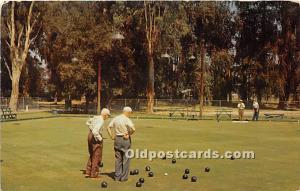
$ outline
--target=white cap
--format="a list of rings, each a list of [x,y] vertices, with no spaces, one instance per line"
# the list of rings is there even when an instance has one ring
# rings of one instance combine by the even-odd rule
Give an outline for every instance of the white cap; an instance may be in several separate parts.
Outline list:
[[[103,108],[101,111],[101,115],[110,115],[110,111],[106,108]]]
[[[124,107],[123,110],[123,112],[132,112],[132,109],[129,107]]]

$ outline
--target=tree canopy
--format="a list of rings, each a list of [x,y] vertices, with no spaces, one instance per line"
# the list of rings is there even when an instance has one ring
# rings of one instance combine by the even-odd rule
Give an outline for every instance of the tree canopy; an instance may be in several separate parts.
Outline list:
[[[2,96],[9,96],[16,82],[12,80],[12,70],[17,57],[11,56],[16,52],[27,54],[21,67],[19,89],[20,94],[26,96],[45,96],[63,99],[68,97],[77,98],[84,96],[91,101],[97,96],[97,76],[98,62],[102,63],[102,86],[103,106],[115,97],[138,98],[148,98],[148,108],[151,113],[153,109],[153,98],[182,98],[182,90],[190,88],[194,98],[219,99],[231,99],[232,93],[236,93],[243,99],[249,99],[255,97],[260,101],[274,96],[283,101],[291,99],[299,100],[300,46],[300,5],[292,2],[175,2],[138,1],[132,2],[124,1],[84,2],[17,2],[3,5],[1,19],[2,24],[1,39],[1,81]],[[11,27],[14,22],[16,28],[15,32],[17,36],[11,41]],[[125,40],[115,40],[111,37],[117,33],[123,34]],[[26,32],[29,28],[31,33],[27,35],[30,45],[26,44]],[[14,21],[10,20],[13,11]],[[17,42],[16,46],[10,45]],[[200,78],[204,83],[199,83]]]

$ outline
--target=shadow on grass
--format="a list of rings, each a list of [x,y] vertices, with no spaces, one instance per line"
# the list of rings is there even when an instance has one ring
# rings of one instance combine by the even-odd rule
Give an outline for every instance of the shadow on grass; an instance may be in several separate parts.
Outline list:
[[[114,180],[114,178],[115,172],[109,172],[107,173],[100,173],[100,175],[106,176]],[[83,173],[81,174],[86,174],[86,170],[83,169],[79,170]]]
[[[155,128],[152,126],[147,126],[144,128]]]
[[[109,172],[107,173],[100,173],[100,175],[106,176],[114,180],[114,178],[115,172]]]
[[[83,169],[79,170],[83,173],[81,174],[86,174],[86,170]]]

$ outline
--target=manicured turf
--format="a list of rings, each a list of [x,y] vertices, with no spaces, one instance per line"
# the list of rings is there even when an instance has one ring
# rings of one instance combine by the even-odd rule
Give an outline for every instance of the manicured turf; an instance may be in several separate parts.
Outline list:
[[[114,159],[113,144],[105,132],[104,153],[103,159],[104,165],[102,179],[108,182],[108,190],[194,190],[219,191],[223,190],[258,191],[277,191],[296,191],[300,186],[300,127],[298,123],[286,122],[251,122],[244,124],[234,123],[227,121],[218,123],[214,121],[154,120],[134,120],[137,130],[133,138],[133,148],[156,150],[173,151],[177,148],[181,150],[202,150],[213,149],[222,152],[228,150],[232,151],[239,150],[254,150],[257,158],[253,160],[203,159],[178,159],[176,164],[172,164],[170,160],[155,159],[151,163],[146,159],[132,159],[130,169],[137,168],[141,171],[139,176],[130,176],[128,181],[124,183],[115,182],[109,175],[114,171]],[[2,123],[2,145],[1,182],[3,191],[91,191],[102,190],[99,180],[85,179],[80,170],[85,168],[87,157],[87,128],[84,123],[87,118],[62,117],[60,118],[53,118],[10,122]],[[198,177],[198,181],[194,183],[181,179],[185,168],[190,168],[191,174]],[[147,177],[144,169],[146,165],[150,165],[156,175],[152,178]],[[135,184],[139,177],[145,177],[145,182],[142,188],[136,188]],[[211,167],[211,172],[204,174],[204,167]],[[169,176],[163,176],[166,171]]]

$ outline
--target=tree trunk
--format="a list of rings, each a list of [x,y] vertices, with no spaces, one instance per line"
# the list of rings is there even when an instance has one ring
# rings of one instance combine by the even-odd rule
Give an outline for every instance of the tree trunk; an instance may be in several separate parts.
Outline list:
[[[257,101],[259,104],[260,105],[261,105],[262,97],[262,93],[258,88],[257,93]]]
[[[228,92],[228,101],[231,105],[232,101],[232,93],[230,89]]]
[[[300,6],[299,4],[297,11],[298,9],[298,14],[296,26],[296,62],[299,63],[300,63]]]
[[[150,53],[148,55],[148,76],[147,93],[147,110],[149,113],[153,113],[154,101],[154,66],[153,55],[154,54]]]
[[[70,95],[67,95],[69,96],[65,98],[65,111],[71,112],[72,110],[72,100]]]
[[[279,101],[277,109],[284,109],[285,108],[285,104],[286,100],[285,101],[285,96],[279,96]]]
[[[200,65],[200,71],[201,69],[200,74],[199,95],[200,107],[200,111],[199,115],[201,119],[203,114],[203,109],[204,93],[204,70],[205,70],[204,66],[205,62],[204,64],[205,49],[204,47],[204,43],[203,40],[200,44],[200,52],[201,50],[200,54],[201,56]]]
[[[98,66],[98,76],[97,89],[98,87],[97,92],[97,114],[100,114],[101,110],[101,62],[99,59]]]
[[[13,111],[17,111],[17,107],[19,94],[19,83],[21,72],[21,71],[14,67],[11,69],[13,69],[12,74],[12,88],[10,100],[9,106]]]
[[[85,113],[88,114],[89,112],[89,107],[90,99],[87,95],[86,97],[85,108]]]
[[[298,7],[298,14],[296,28],[296,63],[298,63],[298,68],[296,68],[297,71],[296,75],[298,76],[296,80],[296,82],[300,83],[300,75],[299,77],[300,69],[300,4]],[[296,102],[298,108],[300,105],[299,95],[296,91],[294,95],[295,97],[294,99]]]
[[[23,66],[23,73],[22,71],[24,78],[23,78],[25,82],[24,83],[23,87],[22,94],[24,97],[29,97],[30,95],[30,87],[31,83],[30,85],[30,80],[28,72],[29,68],[25,66],[24,68]]]
[[[34,2],[31,3],[27,17],[27,22],[25,26],[24,24],[20,30],[19,29],[19,34],[15,34],[18,30],[16,29],[15,16],[15,2],[12,2],[10,18],[10,22],[11,23],[7,22],[9,33],[10,43],[8,43],[8,45],[10,49],[10,57],[12,64],[11,74],[12,88],[10,102],[9,107],[14,111],[18,110],[17,109],[18,100],[19,92],[19,82],[22,69],[25,64],[29,49],[30,43],[32,43],[33,39],[30,40],[30,35],[31,33],[36,20],[31,24],[32,11]],[[23,33],[24,27],[25,29],[25,40],[22,39]],[[9,72],[11,71],[8,68]]]

